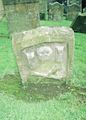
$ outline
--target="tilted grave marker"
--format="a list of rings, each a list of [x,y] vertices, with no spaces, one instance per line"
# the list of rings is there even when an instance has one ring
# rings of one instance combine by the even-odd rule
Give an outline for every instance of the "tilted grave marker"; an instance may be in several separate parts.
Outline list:
[[[73,4],[68,6],[67,19],[70,20],[74,20],[78,15],[80,11],[80,6],[75,3]]]
[[[63,19],[64,9],[63,5],[57,2],[53,2],[55,3],[49,3],[49,20],[54,20],[55,21],[62,20]]]
[[[38,27],[38,28],[31,30],[23,32],[13,34],[12,36],[13,48],[16,56],[17,62],[19,69],[20,74],[22,81],[23,84],[27,83],[27,80],[31,81],[30,76],[40,76],[45,78],[60,79],[64,79],[69,77],[71,73],[72,69],[73,60],[74,42],[74,33],[71,28],[59,27]]]
[[[75,32],[86,33],[86,13],[81,14],[81,12],[72,23],[71,26],[71,27]]]
[[[5,7],[5,10],[7,17],[9,25],[9,29],[11,33],[24,31],[27,30],[38,27],[39,25],[39,1],[37,0],[24,0],[26,1],[22,0],[17,1],[19,0],[3,0],[3,3]]]

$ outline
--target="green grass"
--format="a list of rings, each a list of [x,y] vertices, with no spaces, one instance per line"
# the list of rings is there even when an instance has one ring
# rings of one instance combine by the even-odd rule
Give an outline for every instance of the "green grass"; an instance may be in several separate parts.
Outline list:
[[[86,120],[86,69],[86,34],[79,33],[75,33],[75,49],[73,73],[72,77],[68,82],[62,81],[58,81],[57,84],[53,83],[54,84],[48,84],[40,83],[40,77],[39,79],[35,77],[30,79],[38,80],[38,83],[30,83],[28,84],[28,88],[25,90],[22,88],[21,81],[18,71],[15,58],[13,53],[12,46],[12,42],[10,38],[6,37],[9,36],[8,31],[7,21],[4,19],[0,24],[0,36],[1,34],[0,41],[0,91],[0,120]],[[71,22],[65,20],[60,22],[45,21],[41,21],[41,25],[48,26],[70,26]]]
[[[74,63],[74,67],[73,78],[71,82],[74,83],[75,86],[85,87],[86,89],[86,34],[76,33],[75,34],[75,53],[74,51],[75,56]]]
[[[6,18],[4,16],[3,20],[0,21],[0,36],[4,36],[2,35],[7,36],[8,36],[9,32],[8,30],[8,26]]]
[[[12,47],[11,40],[7,38],[1,37],[0,40],[0,75],[3,76],[8,73],[14,73],[15,69],[16,69],[16,65],[14,56],[12,51]]]
[[[71,25],[71,21],[63,20],[59,22],[49,21],[42,21],[40,22],[41,26],[67,26],[67,27]]]

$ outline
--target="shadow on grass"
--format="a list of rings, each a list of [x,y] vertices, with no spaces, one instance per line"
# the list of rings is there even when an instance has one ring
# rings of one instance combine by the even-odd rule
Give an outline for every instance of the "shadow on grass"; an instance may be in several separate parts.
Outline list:
[[[45,101],[55,98],[55,99],[59,99],[58,98],[61,94],[65,94],[64,93],[69,91],[69,90],[68,86],[67,86],[65,81],[61,82],[59,81],[56,83],[50,82],[52,83],[45,83],[37,82],[39,83],[33,82],[28,82],[28,87],[24,90],[22,86],[21,81],[19,74],[15,75],[7,75],[2,79],[0,81],[0,90],[1,92],[5,92],[7,94],[15,96],[17,100],[18,99],[23,100],[29,102],[38,102],[42,100]],[[32,78],[35,79],[35,78],[36,77]],[[45,78],[44,80],[46,80]]]
[[[64,95],[67,92],[71,92],[71,93],[76,95],[76,98],[77,96],[80,100],[81,101],[86,102],[86,89],[84,88],[79,88],[74,86],[70,86],[70,84],[66,84],[66,81],[62,81],[52,82],[52,79],[51,82],[44,83],[40,82],[33,82],[29,81],[28,83],[28,87],[25,89],[23,89],[21,81],[19,74],[15,74],[17,75],[7,75],[2,79],[0,81],[0,92],[4,92],[9,95],[14,96],[15,96],[16,99],[21,100],[28,102],[37,102],[50,100],[54,98],[55,99],[59,99],[60,95]],[[34,76],[33,79],[37,80],[36,76],[35,78]],[[45,78],[44,81],[46,80]]]

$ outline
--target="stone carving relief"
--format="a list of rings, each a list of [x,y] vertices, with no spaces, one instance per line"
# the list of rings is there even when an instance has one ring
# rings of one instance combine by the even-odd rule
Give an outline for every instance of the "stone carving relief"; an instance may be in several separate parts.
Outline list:
[[[30,74],[35,75],[33,74],[38,75],[49,77],[52,78],[56,78],[56,79],[60,77],[60,78],[65,77],[66,71],[65,67],[66,63],[66,56],[67,58],[66,51],[66,46],[65,44],[51,43],[47,43],[43,44],[35,46],[28,48],[26,48],[22,51],[26,58],[27,63],[29,70]],[[60,75],[60,76],[57,75],[61,74]]]
[[[12,37],[13,48],[15,53],[18,66],[20,75],[22,80],[22,84],[26,84],[26,83],[28,80],[32,82],[36,80],[34,79],[30,79],[30,77],[37,76],[39,79],[39,77],[44,78],[50,78],[53,80],[55,79],[57,80],[61,80],[67,78],[69,78],[71,74],[73,61],[74,42],[74,33],[72,29],[71,28],[61,27],[38,27],[38,28],[27,31],[22,32],[13,34]],[[44,81],[45,83],[46,79]]]

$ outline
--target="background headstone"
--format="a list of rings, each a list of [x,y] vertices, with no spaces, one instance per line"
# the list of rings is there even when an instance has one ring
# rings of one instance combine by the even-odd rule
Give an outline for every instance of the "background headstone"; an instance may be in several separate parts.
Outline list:
[[[80,0],[67,0],[67,3],[70,4],[74,4],[75,3],[79,5],[80,4]]]
[[[4,14],[4,10],[2,0],[0,0],[0,20],[1,20]]]
[[[80,11],[80,6],[75,3],[73,4],[68,6],[68,10],[67,17],[68,20],[74,20],[78,15]]]
[[[4,3],[6,15],[8,20],[9,28],[9,29],[11,33],[16,32],[24,31],[27,30],[38,27],[39,25],[39,4],[38,0],[28,0],[24,1],[24,0],[18,2],[18,1],[13,0],[9,1],[10,2],[4,0],[3,3]]]
[[[24,32],[16,33],[12,35],[13,48],[16,56],[18,66],[22,81],[23,84],[27,82],[28,79],[32,82],[29,78],[31,76],[38,76],[55,79],[62,79],[66,78],[70,76],[72,70],[73,60],[74,41],[74,32],[71,30],[73,29],[62,27],[40,27],[38,28]]]
[[[84,14],[79,14],[75,20],[73,22],[71,26],[72,29],[76,32],[86,33],[86,13],[82,13]]]
[[[49,20],[58,21],[58,20],[62,20],[63,19],[64,9],[63,5],[57,2],[53,2],[55,3],[49,3]]]

